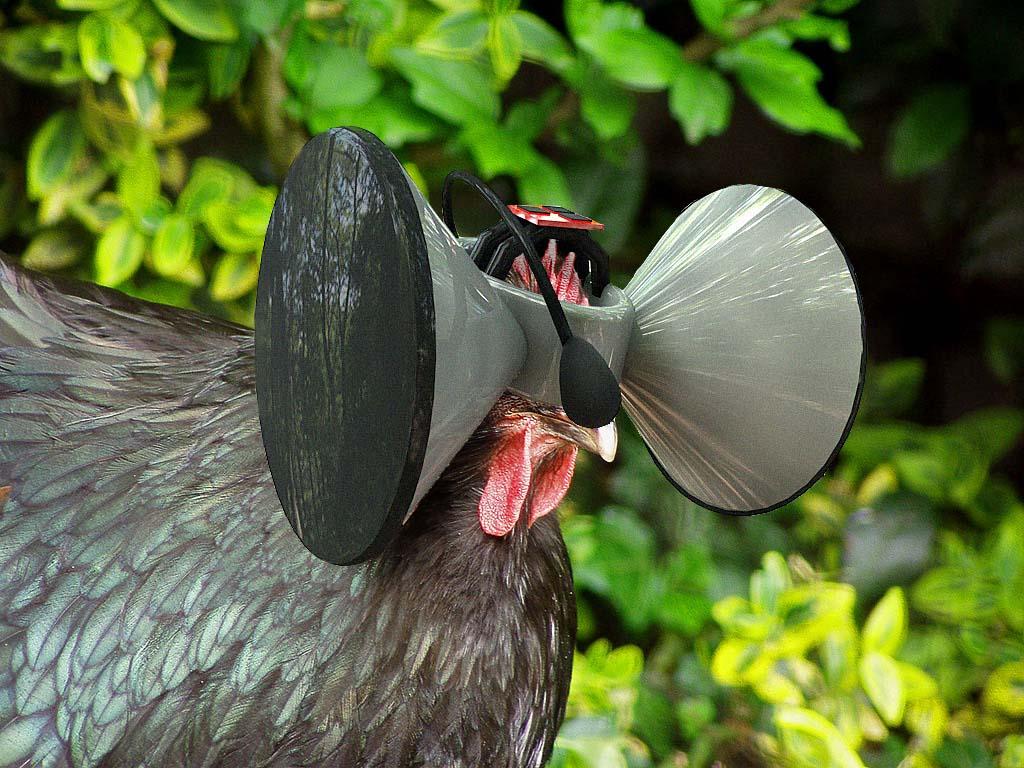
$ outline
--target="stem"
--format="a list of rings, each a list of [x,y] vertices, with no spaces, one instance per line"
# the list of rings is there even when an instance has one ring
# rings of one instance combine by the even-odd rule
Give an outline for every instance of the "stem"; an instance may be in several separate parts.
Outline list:
[[[253,70],[254,108],[251,113],[251,117],[263,140],[278,178],[283,178],[294,159],[308,138],[304,128],[286,115],[283,105],[288,96],[288,89],[283,77],[283,60],[286,41],[270,39],[259,43],[254,51]]]
[[[814,4],[815,0],[776,0],[776,2],[757,13],[750,16],[735,20],[732,24],[733,38],[738,39],[745,38],[764,28],[781,21],[796,20],[810,7]],[[709,33],[705,32],[698,35],[682,46],[682,54],[687,60],[697,62],[706,60],[724,46],[727,42]]]

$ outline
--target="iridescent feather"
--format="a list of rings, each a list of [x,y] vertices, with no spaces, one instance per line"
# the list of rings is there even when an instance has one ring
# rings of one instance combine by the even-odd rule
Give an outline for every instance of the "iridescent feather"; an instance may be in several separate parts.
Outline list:
[[[318,561],[301,546],[279,508],[261,442],[253,381],[253,338],[249,330],[185,311],[140,302],[94,286],[62,283],[21,270],[0,258],[0,766],[482,766],[542,766],[564,712],[576,625],[568,561],[554,515],[498,541],[482,534],[475,517],[491,435],[486,421],[451,465],[391,548],[374,562],[345,569]]]

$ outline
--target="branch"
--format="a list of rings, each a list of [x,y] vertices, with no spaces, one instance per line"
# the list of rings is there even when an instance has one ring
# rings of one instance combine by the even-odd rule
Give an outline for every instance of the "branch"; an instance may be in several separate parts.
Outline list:
[[[789,21],[797,19],[814,4],[815,0],[776,0],[776,2],[756,14],[736,20],[732,24],[733,37],[740,39],[748,37],[758,31],[781,21]],[[682,53],[685,59],[696,62],[705,61],[727,43],[721,39],[704,31],[682,46]]]
[[[252,73],[254,94],[253,102],[255,107],[249,114],[262,138],[278,177],[283,178],[292,162],[308,138],[304,128],[287,116],[283,105],[288,96],[288,89],[283,77],[284,42],[272,39],[260,42],[254,52]]]

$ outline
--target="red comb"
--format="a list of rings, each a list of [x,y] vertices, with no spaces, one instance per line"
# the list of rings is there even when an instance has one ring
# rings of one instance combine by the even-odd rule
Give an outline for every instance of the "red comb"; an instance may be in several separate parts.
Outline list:
[[[576,255],[573,251],[567,254],[556,272],[557,252],[556,240],[551,239],[548,243],[542,262],[550,282],[559,300],[589,307],[589,301],[583,289],[580,278],[575,268]],[[509,278],[512,283],[532,292],[539,293],[539,286],[524,256],[520,255],[514,260]]]

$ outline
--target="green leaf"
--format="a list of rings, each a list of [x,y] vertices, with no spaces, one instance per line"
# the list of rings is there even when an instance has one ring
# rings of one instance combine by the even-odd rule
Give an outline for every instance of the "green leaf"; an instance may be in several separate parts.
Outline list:
[[[505,83],[515,75],[522,61],[522,42],[518,28],[510,15],[499,15],[492,18],[489,27],[487,40],[491,63],[499,82]]]
[[[69,24],[41,24],[0,31],[0,63],[20,77],[31,82],[61,86],[77,82],[85,76],[78,56],[78,39],[76,27]]]
[[[142,36],[126,21],[108,14],[92,13],[83,20],[78,29],[80,55],[83,67],[90,78],[97,82],[106,83],[113,72],[118,72],[131,80],[141,76],[146,59],[146,51]]]
[[[780,45],[770,39],[759,37],[745,39],[722,51],[715,58],[725,67],[741,72],[753,68],[761,68],[763,73],[787,82],[816,83],[821,77],[820,69],[809,59],[801,53]]]
[[[601,139],[608,140],[624,135],[629,129],[636,109],[636,98],[634,94],[613,83],[602,71],[596,69],[580,83],[581,113],[584,119]]]
[[[189,180],[177,199],[177,210],[194,220],[199,220],[210,205],[228,200],[232,196],[240,171],[223,162],[209,158],[201,158],[194,164]]]
[[[760,645],[756,642],[751,642],[740,638],[730,637],[719,643],[711,659],[710,670],[715,681],[722,685],[731,686],[740,686],[747,682],[748,672],[760,656]]]
[[[259,265],[257,260],[253,254],[230,253],[224,255],[215,266],[210,285],[210,291],[211,297],[218,301],[229,301],[239,298],[252,291],[256,286],[258,275]]]
[[[948,739],[937,749],[934,755],[935,762],[942,768],[995,768],[995,763],[983,744],[975,738],[970,739],[952,740]]]
[[[221,42],[231,42],[239,36],[239,27],[227,0],[153,0],[160,12],[173,24],[190,35],[201,40]]]
[[[393,63],[400,73],[411,82],[413,101],[423,108],[453,123],[460,124],[495,121],[499,112],[499,99],[486,72],[476,63],[465,61],[445,60],[425,55],[410,49],[395,49],[391,53]]]
[[[844,52],[850,49],[850,39],[848,25],[845,20],[818,16],[811,14],[804,14],[799,18],[785,23],[782,28],[795,38],[809,40],[826,39],[834,50]]]
[[[775,705],[783,704],[797,706],[805,704],[805,698],[800,688],[794,682],[774,668],[770,668],[766,674],[758,676],[752,683],[753,690],[761,700]]]
[[[122,216],[124,212],[116,195],[112,192],[100,192],[92,201],[80,200],[71,201],[69,208],[73,215],[90,232],[97,235],[102,234],[114,222]]]
[[[617,29],[604,33],[601,37],[601,44],[594,55],[611,77],[637,90],[657,90],[669,87],[680,73],[683,61],[679,48],[673,41],[646,27],[636,29]]]
[[[704,626],[711,615],[711,601],[704,595],[675,591],[671,591],[666,593],[659,603],[656,614],[657,621],[665,628],[686,636],[696,636]]]
[[[157,229],[151,247],[152,266],[157,273],[170,278],[178,276],[192,260],[195,250],[195,232],[191,221],[182,214],[172,214],[165,217]]]
[[[571,192],[563,172],[554,162],[543,156],[539,156],[518,174],[518,188],[522,199],[528,202],[541,205],[558,205],[568,207],[573,204]]]
[[[249,66],[253,45],[249,39],[240,39],[232,43],[212,43],[202,47],[207,63],[207,74],[210,96],[215,99],[226,98],[236,92]]]
[[[821,0],[820,5],[820,9],[826,13],[837,14],[842,13],[850,9],[859,4],[860,0]]]
[[[913,177],[943,163],[964,140],[967,135],[969,124],[969,93],[964,85],[941,85],[931,87],[915,96],[896,120],[890,136],[887,157],[887,166],[891,174],[899,178]]]
[[[758,611],[772,614],[776,612],[779,597],[786,590],[792,587],[793,583],[789,569],[784,557],[779,552],[766,552],[762,559],[762,569],[754,572],[750,579],[750,600]]]
[[[390,147],[396,148],[410,142],[424,141],[437,137],[443,124],[436,118],[413,104],[408,93],[400,88],[381,94],[365,104],[354,107],[341,107],[329,110],[322,110],[309,115],[307,122],[311,131],[318,133],[340,125],[358,125],[372,132]]]
[[[430,0],[434,5],[444,10],[451,11],[473,9],[478,9],[482,7],[482,0]]]
[[[86,138],[77,114],[69,110],[62,110],[51,116],[36,133],[30,145],[27,160],[27,192],[30,199],[38,200],[69,179],[77,163],[84,156],[86,149]]]
[[[130,278],[137,270],[142,263],[146,245],[145,237],[135,230],[130,219],[122,218],[110,225],[97,242],[95,257],[96,281],[102,285],[115,286]]]
[[[930,697],[912,701],[908,693],[908,703],[904,721],[905,727],[918,738],[921,745],[926,752],[934,750],[945,739],[947,727],[949,720],[949,713],[946,705],[937,695],[938,688],[934,681],[922,672],[920,674],[930,681],[930,687],[934,692]],[[932,768],[931,762],[924,764],[923,768]]]
[[[460,134],[460,138],[469,150],[479,171],[483,177],[489,179],[502,174],[516,174],[539,160],[540,156],[531,143],[527,135],[507,128],[484,124],[470,126]]]
[[[992,673],[986,682],[983,697],[984,704],[987,709],[994,710],[1006,717],[1015,719],[1024,718],[1024,661],[1014,661],[1001,666]]]
[[[712,615],[727,635],[750,641],[763,641],[779,626],[780,622],[776,616],[755,610],[749,601],[737,595],[730,595],[716,602],[712,608]]]
[[[856,669],[857,653],[855,632],[851,627],[830,632],[819,647],[819,656],[824,679],[829,687],[842,690],[848,690],[856,684],[858,674]]]
[[[891,657],[877,652],[868,652],[861,659],[859,668],[862,685],[870,700],[885,722],[891,726],[899,725],[902,720],[906,702],[906,698],[899,667]]]
[[[313,53],[317,45],[311,35],[306,21],[299,20],[292,32],[283,64],[282,71],[286,81],[298,92],[303,93],[307,91],[315,73],[315,63],[313,59]]]
[[[156,152],[152,145],[146,141],[140,141],[130,159],[119,171],[117,181],[117,192],[123,207],[138,219],[141,219],[145,211],[159,197],[160,187],[160,168]]]
[[[988,474],[988,461],[980,448],[966,440],[967,435],[951,430],[945,430],[934,433],[927,433],[915,447],[908,447],[892,456],[892,461],[899,474],[904,487],[938,502],[951,502],[963,507],[968,505],[982,488]]]
[[[504,124],[504,128],[524,137],[528,141],[532,141],[542,134],[548,125],[552,112],[562,93],[561,89],[554,87],[544,92],[540,98],[531,100],[518,100],[507,109]]]
[[[862,646],[865,653],[876,652],[892,656],[899,650],[906,638],[908,619],[907,605],[903,590],[899,587],[891,587],[868,616],[862,631]]]
[[[625,29],[641,29],[644,25],[643,11],[625,2],[614,2],[608,3],[597,0],[567,0],[565,4],[565,20],[571,36],[579,47],[596,57],[602,45],[603,34],[610,31]]]
[[[908,702],[930,699],[939,695],[938,685],[934,678],[916,666],[898,661],[896,663],[900,673],[900,677],[905,691],[906,698]]]
[[[700,733],[715,719],[716,709],[714,701],[709,696],[694,696],[682,699],[676,706],[676,717],[684,737],[691,741],[697,738]]]
[[[191,299],[192,287],[164,279],[145,280],[141,285],[135,285],[131,283],[123,285],[119,288],[132,296],[151,302],[192,309],[194,305]]]
[[[669,97],[669,106],[672,114],[681,125],[688,143],[695,146],[707,135],[720,135],[729,124],[732,105],[732,89],[724,78],[713,70],[698,64],[683,62],[679,73],[672,85]]]
[[[103,164],[95,161],[90,156],[83,156],[75,163],[72,174],[63,182],[52,189],[40,200],[36,219],[41,225],[49,226],[63,219],[76,203],[89,199],[105,185],[109,176]]]
[[[538,16],[525,11],[517,11],[511,15],[520,37],[522,54],[525,59],[548,67],[557,72],[563,72],[573,64],[574,58],[569,45],[558,31]]]
[[[999,768],[1024,768],[1024,735],[1008,735],[1003,744],[1003,749],[1000,759]]]
[[[697,18],[705,29],[716,34],[721,34],[724,30],[724,23],[726,18],[728,5],[727,0],[690,0],[690,4]]]
[[[565,527],[565,538],[574,566],[574,576],[578,586],[609,600],[628,627],[642,630],[649,625],[660,591],[653,565],[655,558],[653,531],[630,510],[614,507],[604,509],[598,517],[581,516],[573,518]],[[524,198],[528,202],[546,202],[544,197]]]
[[[917,401],[925,373],[925,365],[923,360],[916,358],[908,358],[870,366],[868,370],[861,404],[860,417],[876,419],[882,416],[893,417],[905,415]]]
[[[88,11],[109,10],[126,4],[132,0],[57,0],[57,6],[63,9],[68,10]]]
[[[976,525],[986,528],[991,528],[1006,517],[1016,505],[1020,504],[1015,487],[1005,478],[997,476],[989,476],[985,483],[967,507],[967,511],[971,519]],[[1021,606],[1024,612],[1024,601]]]
[[[846,743],[838,729],[822,715],[810,709],[782,706],[775,709],[774,723],[779,732],[784,750],[793,768],[865,768],[858,755]]]
[[[470,58],[482,51],[488,42],[489,19],[481,10],[471,9],[444,14],[416,40],[416,48],[423,52],[447,57]]]
[[[745,91],[771,119],[798,133],[815,132],[844,142],[853,147],[859,146],[859,139],[850,129],[843,115],[825,102],[817,91],[816,83],[820,78],[820,70],[808,59],[795,51],[777,46],[769,40],[758,38],[744,41],[718,55],[717,60],[723,67],[733,70]]]
[[[975,620],[983,621],[993,618],[999,611],[997,585],[991,583],[971,568],[952,565],[935,568],[927,572],[915,585],[912,591],[912,599],[917,609],[943,622],[954,624]]]
[[[786,127],[799,133],[814,132],[840,140],[853,147],[859,146],[859,139],[850,129],[841,113],[830,106],[821,98],[814,86],[802,81],[786,83],[755,69],[745,68],[738,72],[738,78],[743,88],[771,119]]]
[[[369,65],[360,51],[350,47],[323,44],[317,47],[314,59],[317,63],[306,96],[311,110],[326,110],[337,107],[350,107],[365,104],[379,92],[383,82],[380,74]]]
[[[1024,410],[1019,409],[994,407],[975,411],[950,424],[942,430],[950,435],[970,443],[987,462],[995,462],[1011,451],[1019,442],[1024,431]]]
[[[65,269],[78,263],[86,252],[86,241],[80,234],[66,228],[46,230],[38,234],[31,240],[22,257],[22,264],[28,268],[43,271],[49,271]]]
[[[241,4],[242,22],[245,27],[265,36],[269,36],[281,27],[290,11],[297,4],[292,0],[261,0],[257,2],[247,2]]]
[[[263,241],[274,201],[273,192],[262,190],[240,203],[234,203],[226,201],[212,203],[204,210],[203,221],[216,243],[226,251],[237,253],[251,253],[260,249]]]
[[[582,154],[566,164],[566,173],[573,196],[575,210],[582,211],[605,224],[606,229],[596,237],[608,252],[617,252],[630,238],[646,186],[646,158],[643,144],[634,137],[626,136],[622,145],[598,158]],[[627,479],[620,474],[617,481],[617,496],[624,492],[626,483],[642,495],[668,492],[659,480],[651,480],[660,474],[657,469],[649,465],[645,457],[640,466],[655,473],[645,478],[642,472],[636,472],[634,463]]]

